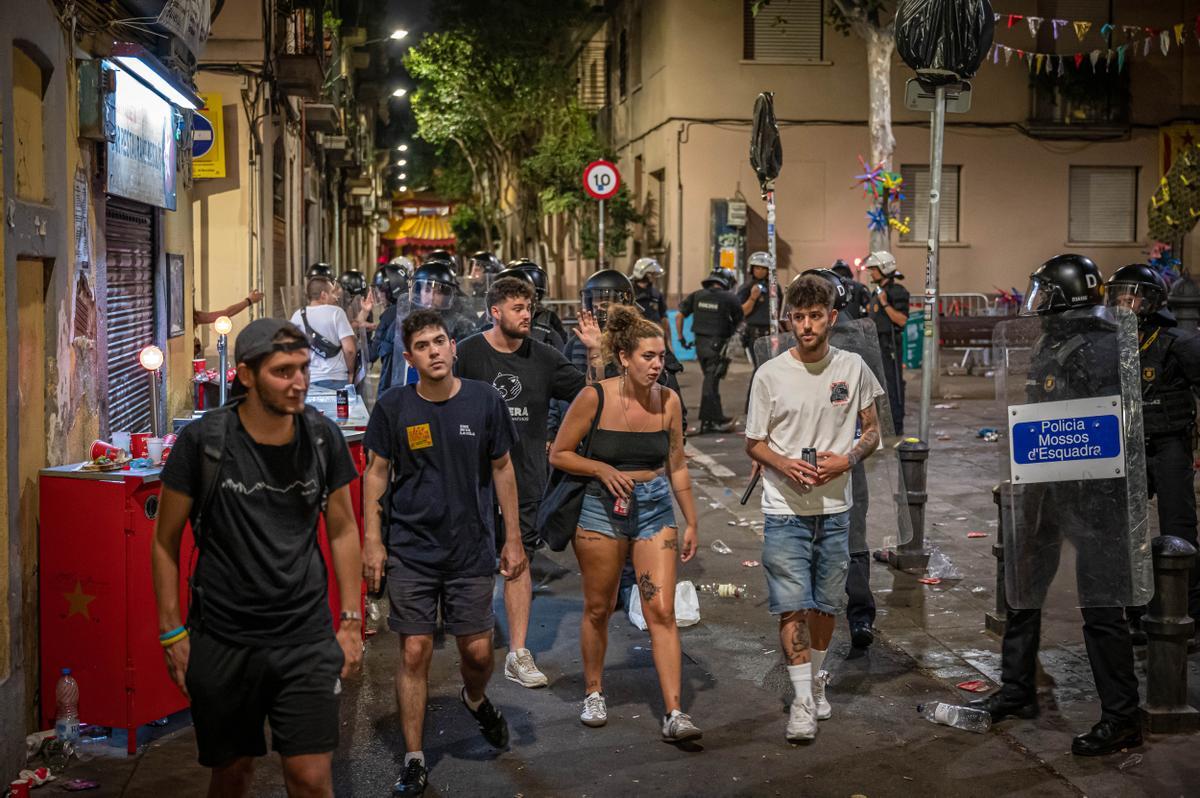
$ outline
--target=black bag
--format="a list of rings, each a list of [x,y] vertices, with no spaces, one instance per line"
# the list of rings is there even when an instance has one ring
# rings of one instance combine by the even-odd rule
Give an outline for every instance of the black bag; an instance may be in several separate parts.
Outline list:
[[[992,45],[994,29],[994,14],[989,0],[901,0],[897,7],[895,23],[895,37],[897,51],[908,66],[919,73],[928,70],[946,70],[961,79],[972,78]]]
[[[586,487],[591,477],[571,474],[556,468],[552,472],[537,513],[535,527],[543,541],[555,552],[563,551],[574,537]],[[599,384],[594,384],[598,397],[598,405],[587,438],[583,441],[581,454],[584,458],[590,455],[592,438],[602,413],[604,400],[603,390]]]
[[[313,329],[309,324],[306,312],[306,308],[302,308],[300,312],[303,324],[312,349],[325,359],[330,359],[341,353],[342,349],[340,343],[335,343],[329,340]]]

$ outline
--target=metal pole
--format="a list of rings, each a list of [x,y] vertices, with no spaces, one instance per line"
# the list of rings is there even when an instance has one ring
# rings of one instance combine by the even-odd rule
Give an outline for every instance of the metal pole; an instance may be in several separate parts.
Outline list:
[[[227,400],[228,386],[226,375],[227,375],[227,340],[228,336],[221,333],[218,337],[217,347],[219,368],[218,369],[218,391],[219,395],[218,406],[224,406]]]
[[[604,200],[599,200],[598,247],[598,269],[605,269],[605,223]]]
[[[938,297],[938,265],[940,241],[940,195],[944,131],[946,107],[946,90],[944,86],[937,86],[931,129],[929,212],[929,226],[927,248],[927,266],[925,296],[925,318],[919,434],[922,441],[930,441],[930,427],[929,414],[935,377],[938,371],[938,355],[939,327],[937,311]]]
[[[150,381],[151,415],[151,428],[152,436],[156,438],[161,438],[160,402],[158,380],[158,370],[148,372],[148,377]]]
[[[1195,623],[1188,615],[1188,594],[1189,576],[1196,557],[1196,549],[1186,540],[1172,536],[1158,536],[1152,543],[1154,569],[1155,591],[1143,623],[1148,636],[1146,701],[1140,709],[1143,726],[1152,733],[1170,733],[1191,732],[1200,727],[1200,713],[1188,704],[1188,642],[1192,639]]]
[[[774,190],[772,189],[766,192],[768,239],[768,250],[770,258],[769,269],[769,314],[770,332],[773,336],[779,332],[779,311],[777,295],[778,283],[776,268],[776,211]]]

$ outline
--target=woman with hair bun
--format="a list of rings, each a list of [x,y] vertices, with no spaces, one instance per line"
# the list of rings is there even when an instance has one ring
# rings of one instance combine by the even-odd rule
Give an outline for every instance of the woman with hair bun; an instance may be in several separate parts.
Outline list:
[[[616,599],[621,569],[631,551],[666,712],[662,722],[662,740],[672,742],[699,739],[702,733],[680,707],[681,651],[674,610],[677,559],[690,560],[697,550],[697,518],[683,446],[680,397],[657,382],[664,367],[665,343],[661,327],[644,319],[634,306],[610,305],[603,340],[604,357],[617,365],[619,375],[593,384],[594,390],[583,390],[570,407],[552,447],[550,463],[565,472],[589,478],[573,544],[583,577],[584,605],[580,635],[586,695],[580,721],[591,727],[603,726],[608,718],[602,683],[608,624]],[[577,453],[595,418],[597,422],[588,458]],[[681,537],[671,502],[672,492],[683,513],[686,526]]]

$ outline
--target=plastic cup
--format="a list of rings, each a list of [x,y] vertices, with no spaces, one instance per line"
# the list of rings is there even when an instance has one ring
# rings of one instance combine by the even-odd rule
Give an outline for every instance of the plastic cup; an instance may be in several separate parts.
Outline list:
[[[115,461],[121,458],[122,450],[110,443],[96,439],[93,443],[90,449],[91,459],[95,460],[101,457],[107,457],[111,460]]]
[[[163,454],[164,444],[163,438],[157,437],[152,437],[147,439],[146,443],[147,451],[147,455],[153,464],[157,464],[161,463]]]
[[[9,795],[13,798],[30,798],[31,792],[31,784],[29,779],[17,779],[10,782]]]
[[[111,436],[113,445],[127,452],[131,449],[131,433],[127,431],[119,431],[117,432],[113,432]]]
[[[150,433],[133,433],[131,436],[131,447],[129,451],[131,455],[134,459],[146,457],[147,453],[147,442],[151,435]]]

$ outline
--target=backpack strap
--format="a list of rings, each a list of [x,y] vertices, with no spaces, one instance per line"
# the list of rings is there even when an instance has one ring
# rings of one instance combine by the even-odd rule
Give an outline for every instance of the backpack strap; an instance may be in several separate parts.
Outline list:
[[[315,452],[320,493],[320,511],[325,512],[329,493],[328,484],[328,467],[333,448],[336,442],[331,439],[331,432],[324,416],[312,406],[306,405],[301,418],[307,435]]]
[[[197,495],[198,501],[194,501],[191,517],[195,546],[198,550],[202,545],[203,524],[204,514],[212,502],[218,483],[227,440],[232,427],[238,403],[236,399],[222,407],[209,411],[196,423],[200,424],[201,434],[201,454],[199,471],[200,479],[200,489]]]

